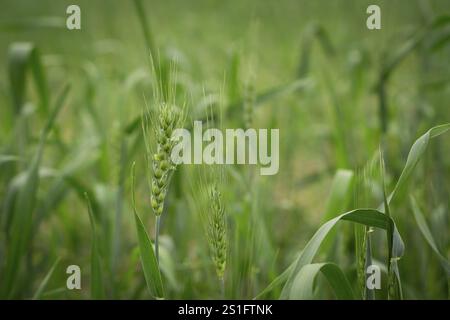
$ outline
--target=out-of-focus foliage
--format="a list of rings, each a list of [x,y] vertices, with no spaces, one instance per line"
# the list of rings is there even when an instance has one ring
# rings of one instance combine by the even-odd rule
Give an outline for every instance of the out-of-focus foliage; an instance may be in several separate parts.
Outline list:
[[[450,4],[448,0],[354,1],[341,0],[221,1],[196,0],[141,1],[74,1],[81,8],[81,30],[66,29],[66,9],[73,1],[5,0],[0,6],[0,183],[0,298],[73,299],[98,298],[128,299],[169,298],[263,298],[449,299],[448,255],[449,249],[450,139],[447,126],[436,126],[450,122]],[[156,108],[153,94],[158,85],[163,97],[186,109],[186,128],[196,119],[207,119],[211,125],[224,128],[280,128],[280,170],[275,176],[260,176],[257,166],[229,165],[224,168],[225,182],[221,186],[221,203],[226,213],[227,259],[223,285],[218,279],[198,205],[198,181],[200,166],[179,165],[171,178],[160,223],[159,255],[153,252],[155,216],[151,209],[148,165],[142,129],[143,114]],[[365,267],[376,263],[382,270],[381,290],[367,290]],[[367,30],[367,6],[376,3],[381,7],[382,30]],[[66,267],[80,265],[82,290],[66,289]],[[135,174],[132,197],[131,166],[135,162]]]

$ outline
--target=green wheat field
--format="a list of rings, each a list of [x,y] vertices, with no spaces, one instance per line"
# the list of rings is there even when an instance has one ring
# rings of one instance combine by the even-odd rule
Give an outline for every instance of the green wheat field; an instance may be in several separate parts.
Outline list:
[[[0,299],[450,299],[450,2],[446,0],[335,0],[243,0],[88,1],[10,0],[0,2]],[[175,165],[170,157],[175,143],[171,135],[176,128],[192,129],[194,120],[201,120],[207,128],[279,129],[279,173],[260,176],[260,165]],[[366,9],[373,3],[381,8],[381,29],[368,30]],[[80,9],[80,29],[68,29],[66,8],[75,3]]]

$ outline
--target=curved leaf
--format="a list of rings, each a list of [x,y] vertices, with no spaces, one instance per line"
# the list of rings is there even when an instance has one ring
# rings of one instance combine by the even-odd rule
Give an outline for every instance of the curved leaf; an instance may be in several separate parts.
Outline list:
[[[367,226],[380,228],[386,230],[394,230],[395,225],[392,219],[383,213],[375,209],[357,209],[342,214],[322,225],[319,229],[313,236],[307,244],[296,260],[296,264],[287,281],[282,291],[280,298],[284,299],[288,298],[295,277],[303,266],[311,263],[318,251],[324,239],[336,224],[341,220],[345,220],[362,224]],[[392,238],[392,233],[388,234]]]
[[[448,277],[450,277],[450,264],[448,260],[441,254],[430,230],[422,213],[422,212],[413,196],[411,196],[410,200],[413,213],[417,224],[422,234],[434,252],[437,256]]]
[[[354,300],[354,293],[348,280],[340,268],[335,263],[317,263],[315,264],[308,264],[302,267],[294,279],[289,295],[289,299],[295,299],[299,300],[308,299],[313,299],[314,295],[313,293],[314,285],[314,281],[319,272],[323,274],[331,286],[338,300]]]
[[[394,189],[388,198],[388,205],[396,197],[400,190],[404,188],[408,179],[427,148],[430,140],[444,133],[450,129],[450,123],[437,126],[430,129],[424,134],[415,141],[409,152],[405,166],[400,176]]]

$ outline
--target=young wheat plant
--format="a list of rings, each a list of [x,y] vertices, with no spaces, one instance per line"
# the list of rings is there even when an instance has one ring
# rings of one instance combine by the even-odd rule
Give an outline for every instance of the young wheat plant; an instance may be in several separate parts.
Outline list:
[[[194,194],[196,201],[197,209],[200,213],[201,220],[204,227],[212,261],[214,265],[216,274],[220,283],[222,297],[224,296],[225,286],[225,273],[227,262],[228,239],[226,210],[224,204],[222,189],[223,185],[223,170],[216,167],[203,167],[198,181],[199,185]]]
[[[217,165],[205,165],[200,168],[199,176],[195,176],[197,183],[195,183],[193,198],[195,198],[195,209],[199,212],[205,231],[210,251],[211,258],[214,264],[216,274],[220,283],[222,297],[224,297],[225,291],[225,273],[227,262],[228,239],[227,226],[227,219],[223,196],[224,178],[225,176],[223,166]],[[208,127],[212,123],[214,119],[212,110],[211,110],[207,117],[207,123]],[[219,111],[219,120],[221,118]]]
[[[169,88],[169,97],[167,101],[164,100],[162,92],[162,85],[160,85],[158,90],[154,90],[154,96],[155,106],[154,110],[149,110],[148,105],[143,124],[143,132],[147,153],[148,168],[152,168],[149,182],[151,191],[150,196],[151,206],[156,217],[155,222],[155,251],[156,257],[159,263],[159,240],[160,218],[164,209],[164,205],[170,182],[176,166],[171,159],[172,150],[176,142],[172,136],[175,129],[182,127],[185,119],[185,108],[180,108],[175,105],[175,89]],[[151,136],[155,140],[154,144],[150,143]],[[150,133],[150,126],[153,131],[153,137]]]

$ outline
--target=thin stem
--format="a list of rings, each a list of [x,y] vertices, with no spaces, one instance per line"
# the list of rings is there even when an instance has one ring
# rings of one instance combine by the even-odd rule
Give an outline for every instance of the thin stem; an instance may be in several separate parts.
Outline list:
[[[220,285],[221,297],[223,299],[225,299],[225,287],[224,278],[223,276],[218,280],[220,281]]]
[[[155,241],[155,249],[156,259],[159,266],[159,238],[160,220],[160,215],[158,215],[156,216],[155,227],[156,232]]]

